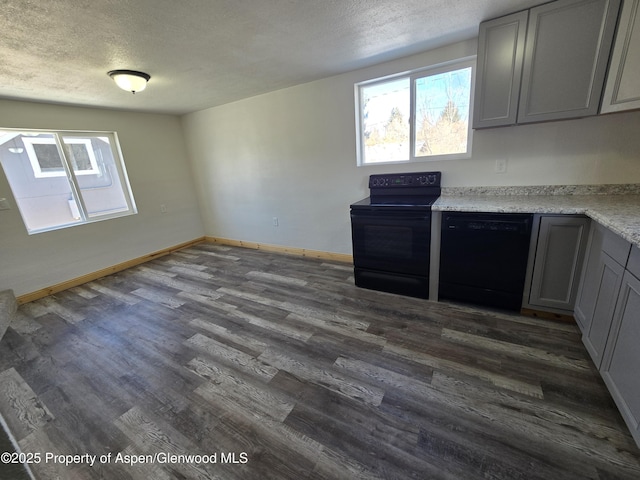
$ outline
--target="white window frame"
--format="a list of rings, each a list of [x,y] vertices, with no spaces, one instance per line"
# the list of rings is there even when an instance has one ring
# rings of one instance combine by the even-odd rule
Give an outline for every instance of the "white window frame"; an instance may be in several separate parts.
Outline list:
[[[34,175],[38,178],[66,176],[63,159],[61,169],[54,171],[43,171],[33,145],[36,144],[57,145],[56,138],[26,137],[22,139],[24,145],[34,172]],[[78,138],[68,138],[64,139],[64,144],[84,144],[91,164],[91,169],[85,170],[81,170],[75,169],[73,170],[76,175],[96,175],[100,173],[90,140]],[[61,159],[63,158],[61,154]]]
[[[425,162],[448,160],[467,159],[472,157],[473,130],[472,125],[475,81],[476,71],[476,56],[474,55],[418,69],[356,83],[355,85],[356,133],[357,137],[356,148],[357,166],[368,166]],[[471,78],[467,132],[467,152],[461,153],[423,156],[415,154],[416,121],[416,90],[415,85],[417,80],[427,76],[436,75],[450,71],[463,69],[471,67]],[[363,87],[367,87],[396,80],[407,77],[410,81],[410,112],[409,119],[410,131],[409,140],[410,144],[409,157],[405,160],[396,160],[369,162],[365,162],[364,113],[362,94]]]

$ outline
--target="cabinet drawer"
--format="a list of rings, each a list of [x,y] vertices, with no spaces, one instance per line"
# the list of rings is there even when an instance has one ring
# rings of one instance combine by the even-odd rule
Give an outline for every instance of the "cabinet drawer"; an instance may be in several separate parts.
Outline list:
[[[627,270],[637,278],[640,279],[640,248],[637,246],[633,246],[630,253],[629,258],[627,265]]]

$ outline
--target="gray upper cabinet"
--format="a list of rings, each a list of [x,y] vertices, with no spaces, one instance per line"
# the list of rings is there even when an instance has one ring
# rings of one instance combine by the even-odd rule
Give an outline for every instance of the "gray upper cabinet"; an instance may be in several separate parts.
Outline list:
[[[477,79],[474,100],[473,128],[481,128],[583,117],[598,113],[621,0],[557,0],[525,11],[481,23],[479,34]]]
[[[478,73],[476,77],[476,93],[474,99],[474,113],[473,124],[474,128],[480,128],[516,124],[526,33],[526,27],[528,16],[528,10],[485,22],[480,25],[478,51]]]
[[[518,123],[524,123],[573,118],[597,114],[599,107],[620,4],[620,0],[559,0],[530,9],[518,118]]]
[[[624,2],[612,55],[600,112],[605,113],[640,108],[640,58],[640,15],[639,8],[640,0],[624,0]]]

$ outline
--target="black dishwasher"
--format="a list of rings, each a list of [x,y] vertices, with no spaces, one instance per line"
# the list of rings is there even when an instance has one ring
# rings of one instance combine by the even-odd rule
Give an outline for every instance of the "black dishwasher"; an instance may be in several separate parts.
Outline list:
[[[519,311],[521,307],[526,273],[533,215],[527,214],[444,212],[442,218],[441,248],[439,283],[439,298],[500,308]]]

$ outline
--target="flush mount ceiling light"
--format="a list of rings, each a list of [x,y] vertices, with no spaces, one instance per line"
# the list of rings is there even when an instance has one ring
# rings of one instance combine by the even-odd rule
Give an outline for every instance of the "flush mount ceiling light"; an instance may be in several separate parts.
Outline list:
[[[121,89],[132,92],[134,94],[143,90],[146,88],[147,83],[151,77],[147,73],[130,70],[113,70],[108,72],[108,74]]]

